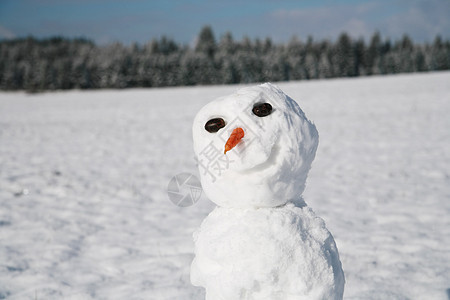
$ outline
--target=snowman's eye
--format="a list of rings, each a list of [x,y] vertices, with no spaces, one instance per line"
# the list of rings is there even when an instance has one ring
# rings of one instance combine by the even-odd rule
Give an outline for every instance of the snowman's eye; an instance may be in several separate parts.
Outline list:
[[[216,132],[220,129],[224,127],[225,127],[225,121],[221,118],[213,118],[215,119],[210,119],[205,125],[205,130],[211,133],[215,133]]]
[[[260,117],[264,117],[270,115],[272,111],[272,106],[268,103],[258,103],[256,104],[255,104],[252,110],[252,111],[256,116]]]

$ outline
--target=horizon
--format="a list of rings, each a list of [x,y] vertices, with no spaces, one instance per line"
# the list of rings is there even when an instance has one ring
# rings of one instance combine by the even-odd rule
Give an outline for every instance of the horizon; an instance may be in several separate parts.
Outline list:
[[[84,38],[100,45],[118,42],[127,45],[135,43],[144,44],[154,39],[159,39],[164,36],[180,44],[193,46],[200,31],[206,25],[211,26],[217,41],[227,32],[230,32],[235,40],[241,40],[246,36],[252,40],[269,38],[276,43],[286,43],[294,37],[304,42],[310,35],[315,41],[328,40],[335,41],[344,31],[353,39],[363,38],[366,42],[378,31],[383,39],[396,41],[407,35],[416,43],[431,43],[438,35],[444,40],[450,39],[450,1],[440,0],[425,1],[421,0],[408,1],[404,0],[387,1],[361,0],[347,0],[337,3],[331,0],[319,1],[306,0],[302,1],[285,0],[276,2],[251,0],[244,3],[200,0],[190,1],[147,1],[137,0],[131,1],[111,0],[82,1],[68,0],[63,1],[49,0],[37,2],[30,0],[15,1],[7,0],[0,2],[0,40],[31,37],[42,39],[55,37],[74,38]]]
[[[263,42],[269,38],[274,45],[286,45],[295,40],[301,43],[306,44],[311,37],[313,44],[319,44],[324,42],[328,42],[333,44],[338,42],[340,36],[346,34],[354,43],[361,39],[367,47],[370,43],[372,37],[378,34],[382,43],[401,43],[405,37],[409,38],[414,45],[432,45],[439,37],[443,43],[450,42],[450,38],[443,38],[442,35],[438,34],[430,39],[430,40],[418,42],[406,33],[399,37],[394,39],[383,36],[379,31],[375,31],[367,37],[353,37],[346,32],[342,32],[337,36],[331,39],[327,38],[318,39],[313,36],[309,36],[302,38],[293,35],[289,40],[278,42],[273,41],[270,36],[261,38],[259,37],[251,38],[247,36],[237,39],[233,36],[232,36],[234,43],[242,43],[246,37],[253,43],[257,41]],[[195,48],[198,36],[203,28],[201,27],[195,38],[194,42],[188,43],[184,43],[171,38],[163,34],[159,38],[155,38],[145,41],[136,41],[128,43],[125,43],[121,41],[111,41],[107,43],[99,43],[93,39],[85,36],[70,36],[56,35],[40,37],[32,35],[9,38],[0,38],[0,43],[4,42],[24,40],[31,38],[38,42],[49,41],[56,39],[61,39],[69,41],[84,41],[100,47],[112,45],[116,43],[121,44],[126,47],[137,45],[138,47],[142,47],[153,42],[161,42],[161,40],[165,38],[170,42],[174,42],[179,47],[187,47],[191,49]],[[220,40],[223,35],[217,36],[212,27],[216,44],[219,44]],[[205,25],[205,27],[211,25]]]

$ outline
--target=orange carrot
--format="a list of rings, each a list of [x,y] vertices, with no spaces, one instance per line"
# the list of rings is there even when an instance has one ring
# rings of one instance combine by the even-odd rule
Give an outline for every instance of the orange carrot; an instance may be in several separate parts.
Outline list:
[[[244,136],[244,132],[243,129],[238,127],[234,129],[226,143],[225,146],[224,154],[226,154],[227,151],[229,151],[237,145]]]

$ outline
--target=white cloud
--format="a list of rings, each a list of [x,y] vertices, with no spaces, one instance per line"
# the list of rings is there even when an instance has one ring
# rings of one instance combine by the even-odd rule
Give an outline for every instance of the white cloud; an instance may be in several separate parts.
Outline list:
[[[447,38],[450,38],[450,1],[429,0],[427,1],[417,1],[415,5],[410,7],[405,11],[386,19],[386,20],[382,27],[383,31],[392,36],[398,36],[407,33],[412,36],[413,36],[414,40],[431,42],[435,36],[439,34]]]
[[[316,38],[336,38],[340,33],[345,32],[354,37],[368,36],[373,33],[374,29],[366,21],[367,17],[372,11],[377,9],[378,5],[371,3],[365,3],[360,5],[347,5],[333,6],[296,10],[279,10],[274,12],[268,16],[269,21],[272,25],[271,28],[276,28],[278,36],[282,36],[284,31],[289,32],[290,35],[297,34],[303,37],[310,35]]]
[[[4,38],[8,39],[15,38],[16,36],[13,32],[5,27],[4,27],[0,25],[0,38]]]
[[[372,35],[374,32],[374,30],[369,28],[369,27],[364,20],[356,18],[352,18],[343,23],[344,24],[338,29],[342,32],[347,32],[350,36],[357,37],[366,37]]]
[[[398,40],[405,33],[411,36],[413,40],[419,42],[426,41],[430,42],[437,34],[441,34],[444,38],[450,38],[450,1],[436,0],[415,0],[411,1],[401,0],[390,0],[388,1],[373,1],[355,5],[336,5],[293,10],[280,10],[274,11],[265,17],[266,34],[279,41],[286,41],[293,35],[297,35],[304,39],[308,34],[317,39],[329,38],[334,39],[342,32],[346,32],[354,38],[362,37],[369,38],[375,31],[379,31],[383,36]]]

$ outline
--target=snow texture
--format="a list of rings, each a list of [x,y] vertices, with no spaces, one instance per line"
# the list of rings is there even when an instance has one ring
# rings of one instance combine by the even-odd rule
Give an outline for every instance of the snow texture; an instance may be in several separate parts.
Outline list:
[[[193,123],[194,150],[199,164],[202,186],[210,200],[219,205],[205,220],[195,235],[195,257],[191,269],[191,283],[206,288],[206,300],[259,299],[342,299],[345,281],[339,256],[334,240],[322,221],[301,200],[308,172],[315,156],[318,143],[318,134],[314,125],[310,122],[294,100],[290,98],[274,85],[267,83],[262,85],[241,89],[234,93],[211,102],[199,111]],[[221,169],[215,168],[218,164],[203,165],[203,161],[211,157],[210,149],[222,149],[233,130],[239,127],[246,132],[235,148],[225,154],[220,151],[213,156],[218,161],[228,155],[233,155]],[[222,118],[226,124],[216,132],[208,132],[204,127],[208,120]],[[252,112],[253,107],[265,103],[272,107],[271,114],[261,117]],[[294,207],[293,202],[304,207]],[[209,156],[202,157],[206,150]]]
[[[192,265],[191,278],[192,284],[206,287],[206,300],[242,299],[341,299],[344,291],[344,276],[336,246],[322,219],[318,218],[311,209],[305,206],[296,208],[292,202],[279,207],[254,209],[217,207],[203,222],[200,229],[195,235],[195,258]]]
[[[318,135],[315,126],[307,120],[297,103],[272,84],[265,84],[259,86],[240,89],[235,93],[220,98],[209,103],[198,112],[193,125],[194,151],[198,160],[202,186],[209,199],[221,207],[272,207],[284,204],[290,200],[295,200],[300,197],[305,187],[306,178],[312,162],[315,156],[318,143]],[[245,135],[236,147],[224,155],[223,151],[225,144],[231,133],[237,127],[243,128]],[[226,126],[217,132],[209,133],[204,127],[207,121],[214,118],[221,118],[225,120]],[[251,112],[254,104],[269,103],[272,107],[272,114],[260,118]]]
[[[192,145],[192,121],[199,110],[213,99],[236,92],[237,86],[183,88],[56,92],[30,95],[20,92],[0,93],[0,298],[13,299],[205,299],[204,289],[190,285],[190,264],[194,256],[192,233],[216,206],[204,197],[192,207],[180,208],[169,202],[166,189],[171,178],[178,173],[189,172],[199,177]],[[450,289],[450,117],[450,71],[392,76],[280,83],[280,88],[298,102],[320,133],[320,144],[303,194],[309,205],[326,223],[335,238],[346,277],[344,299],[428,299],[447,300]]]

